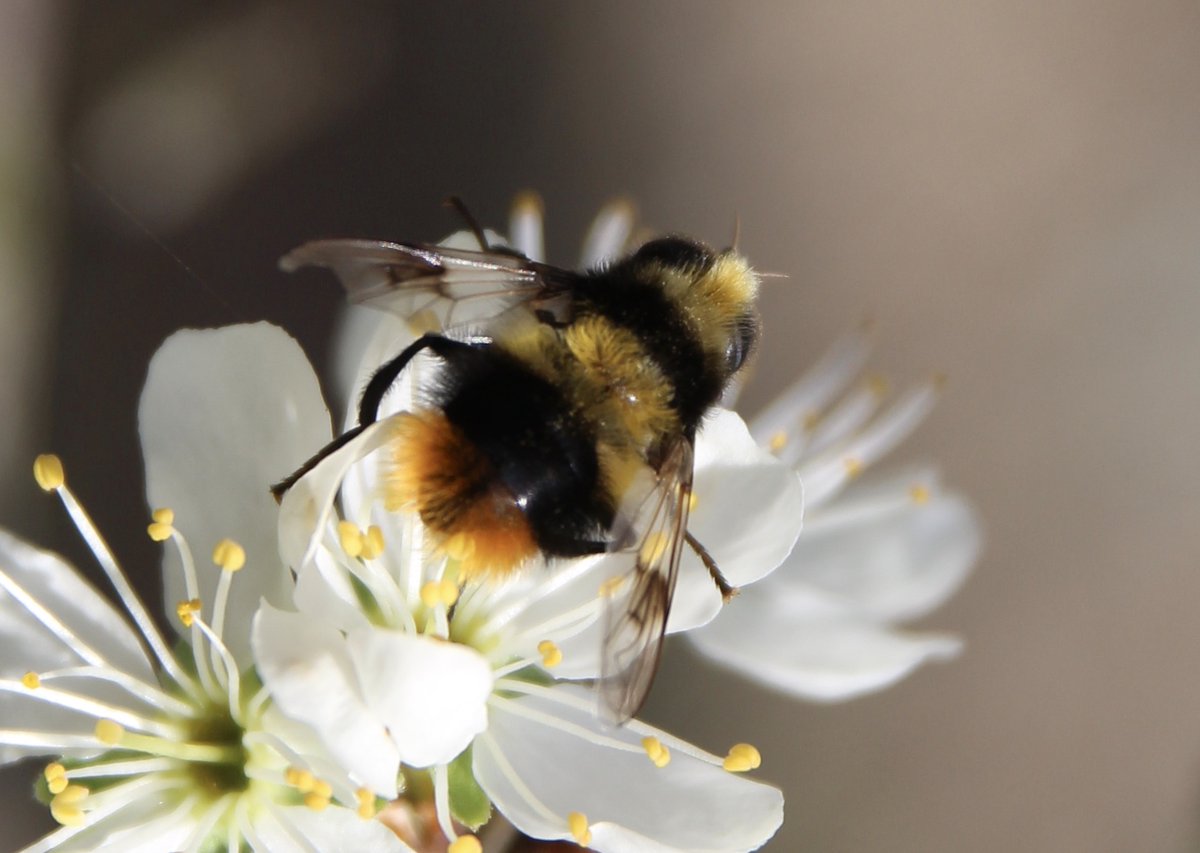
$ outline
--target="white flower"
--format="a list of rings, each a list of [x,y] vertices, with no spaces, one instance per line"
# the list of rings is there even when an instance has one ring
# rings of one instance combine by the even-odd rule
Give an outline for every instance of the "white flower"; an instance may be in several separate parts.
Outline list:
[[[806,492],[806,528],[786,563],[762,582],[748,588],[716,620],[688,636],[706,656],[752,679],[807,699],[829,701],[844,699],[883,688],[900,680],[925,661],[946,659],[957,655],[962,643],[955,636],[902,630],[896,624],[922,617],[943,603],[960,585],[980,553],[979,523],[965,499],[943,490],[935,472],[926,467],[885,476],[857,476],[910,434],[934,405],[940,380],[931,380],[884,406],[887,391],[877,379],[848,391],[864,367],[871,346],[860,331],[839,341],[823,360],[751,422],[754,437],[801,473]]]
[[[277,713],[249,666],[244,599],[283,593],[287,577],[274,546],[274,508],[265,486],[304,458],[309,439],[303,423],[328,421],[315,388],[296,393],[273,380],[305,360],[294,342],[276,329],[260,326],[209,333],[183,333],[170,339],[153,359],[140,413],[149,495],[157,507],[148,533],[168,546],[174,573],[166,578],[173,609],[188,628],[179,643],[162,636],[81,504],[66,485],[57,457],[40,456],[34,470],[40,484],[58,496],[110,581],[133,625],[61,558],[0,532],[0,761],[51,754],[40,789],[60,827],[26,850],[152,851],[247,848],[259,851],[408,850],[374,815],[376,800],[369,790],[333,762],[312,732]],[[217,568],[194,565],[189,543],[211,549]]]
[[[782,795],[777,789],[731,774],[758,767],[758,751],[739,743],[725,757],[714,756],[635,720],[617,729],[599,722],[594,694],[571,682],[598,676],[603,584],[630,568],[626,554],[534,565],[506,581],[452,582],[445,558],[432,558],[416,519],[384,509],[381,467],[394,414],[408,409],[423,366],[418,360],[384,402],[380,421],[322,461],[283,497],[279,550],[297,571],[296,613],[265,606],[255,620],[254,649],[261,674],[283,712],[314,727],[339,761],[383,796],[396,792],[399,771],[409,780],[428,774],[441,829],[450,840],[459,837],[453,818],[473,829],[487,819],[489,800],[521,831],[536,838],[573,840],[601,851],[729,851],[754,849],[770,838],[782,820]],[[765,575],[787,555],[799,531],[803,497],[796,474],[758,447],[736,414],[719,410],[709,419],[697,440],[696,505],[690,530],[711,552],[732,584],[747,584]],[[682,566],[668,630],[685,631],[710,620],[721,607],[720,595],[700,561],[690,555]],[[364,347],[360,344],[355,387],[410,340],[400,325],[384,318]],[[519,248],[538,258],[541,227],[526,227],[536,211],[525,201],[514,223]],[[628,220],[618,211],[600,222],[599,231]]]

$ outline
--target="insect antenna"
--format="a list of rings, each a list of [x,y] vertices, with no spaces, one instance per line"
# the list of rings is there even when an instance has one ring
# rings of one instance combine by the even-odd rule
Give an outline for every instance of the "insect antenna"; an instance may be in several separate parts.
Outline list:
[[[483,229],[478,221],[469,210],[461,198],[452,195],[445,200],[445,206],[452,208],[464,221],[476,239],[482,251],[487,251],[491,249]]]

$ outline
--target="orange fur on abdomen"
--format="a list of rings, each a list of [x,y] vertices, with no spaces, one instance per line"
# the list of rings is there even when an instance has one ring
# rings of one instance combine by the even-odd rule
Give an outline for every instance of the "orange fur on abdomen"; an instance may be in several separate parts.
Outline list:
[[[384,480],[386,508],[390,510],[416,511],[432,536],[436,550],[459,562],[460,577],[467,578],[489,575],[500,577],[508,574],[538,552],[533,533],[513,494],[499,479],[492,463],[470,440],[439,411],[420,410],[399,419],[390,445],[391,459]]]

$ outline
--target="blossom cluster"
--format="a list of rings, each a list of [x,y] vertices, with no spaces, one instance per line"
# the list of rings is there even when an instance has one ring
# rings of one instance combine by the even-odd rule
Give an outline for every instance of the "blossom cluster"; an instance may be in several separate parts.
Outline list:
[[[604,588],[628,567],[619,554],[532,566],[506,581],[458,579],[452,559],[433,553],[415,516],[389,510],[384,499],[390,420],[411,408],[422,378],[418,363],[385,399],[379,422],[323,459],[276,504],[267,487],[295,470],[335,434],[329,411],[301,348],[281,329],[261,323],[173,334],[152,360],[139,411],[149,508],[147,534],[162,545],[165,595],[178,635],[163,636],[52,454],[35,461],[36,482],[59,498],[120,600],[124,614],[60,557],[0,532],[0,761],[49,755],[35,790],[60,826],[26,850],[483,850],[482,828],[497,811],[523,834],[608,851],[738,851],[758,848],[776,832],[783,818],[783,793],[748,774],[764,761],[757,748],[737,737],[716,755],[636,720],[615,728],[600,721],[590,683],[598,677]],[[903,439],[927,413],[938,391],[932,380],[890,402],[877,382],[856,386],[870,347],[856,332],[749,425],[728,408],[713,412],[698,435],[690,528],[741,592],[727,607],[696,555],[685,556],[668,625],[714,662],[798,697],[830,701],[885,687],[924,662],[957,653],[955,637],[908,633],[896,626],[938,606],[962,581],[978,551],[978,525],[964,500],[943,490],[931,469],[917,469],[874,480],[859,475]],[[409,339],[402,325],[383,318],[348,346],[355,388]],[[633,225],[626,205],[602,211],[585,246],[584,265],[601,263],[622,251]],[[524,201],[510,222],[515,249],[542,258],[540,208]]]

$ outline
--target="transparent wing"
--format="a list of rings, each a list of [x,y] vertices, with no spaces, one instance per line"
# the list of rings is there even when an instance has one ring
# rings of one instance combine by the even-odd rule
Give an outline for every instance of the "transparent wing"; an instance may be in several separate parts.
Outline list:
[[[549,322],[566,323],[571,319],[573,285],[579,277],[574,273],[534,261],[509,250],[476,251],[358,239],[334,239],[309,242],[291,251],[280,260],[280,267],[287,273],[308,265],[328,268],[338,276],[351,301],[383,309],[407,319],[423,331],[439,331],[470,323],[483,323],[522,303]]]
[[[681,436],[667,451],[657,468],[655,486],[635,511],[633,524],[642,534],[636,547],[634,569],[612,584],[606,592],[601,673],[599,688],[603,712],[612,723],[621,724],[635,715],[645,701],[657,671],[686,533],[693,472],[693,449],[690,441]]]

